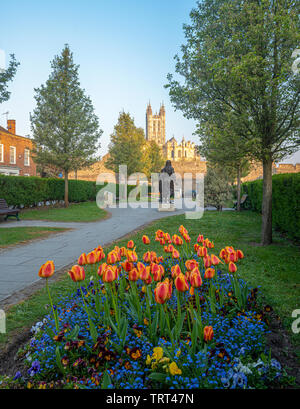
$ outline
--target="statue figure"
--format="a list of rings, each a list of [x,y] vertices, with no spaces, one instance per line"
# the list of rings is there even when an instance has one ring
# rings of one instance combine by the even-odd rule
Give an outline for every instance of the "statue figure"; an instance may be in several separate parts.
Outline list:
[[[170,198],[174,197],[174,186],[175,172],[170,160],[167,160],[165,166],[161,171],[159,177],[159,187],[160,199],[160,203],[172,203]]]

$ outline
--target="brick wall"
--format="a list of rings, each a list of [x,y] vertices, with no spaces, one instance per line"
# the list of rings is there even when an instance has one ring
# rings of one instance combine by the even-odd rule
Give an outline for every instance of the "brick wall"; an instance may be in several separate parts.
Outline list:
[[[0,173],[12,174],[16,175],[25,176],[36,176],[36,166],[33,161],[31,153],[33,145],[32,141],[28,138],[12,134],[13,133],[9,132],[4,128],[0,127],[0,145],[3,145],[3,161],[0,162]],[[10,147],[15,147],[15,164],[11,163],[10,156]],[[29,149],[29,166],[25,165],[25,149]],[[13,130],[15,131],[15,127]]]

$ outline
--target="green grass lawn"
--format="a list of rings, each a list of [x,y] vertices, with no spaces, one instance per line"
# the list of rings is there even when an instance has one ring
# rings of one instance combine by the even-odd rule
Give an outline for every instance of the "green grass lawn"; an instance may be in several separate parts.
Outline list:
[[[285,326],[299,349],[300,345],[300,336],[291,333],[292,311],[300,308],[300,282],[299,278],[300,266],[300,256],[299,247],[283,238],[278,234],[274,232],[274,242],[271,246],[263,247],[255,245],[260,239],[261,216],[254,213],[245,211],[239,214],[235,212],[206,212],[201,220],[185,220],[184,215],[175,216],[159,220],[131,237],[136,243],[139,257],[150,248],[161,252],[161,247],[153,239],[154,232],[159,228],[172,234],[178,232],[178,228],[181,223],[188,229],[193,243],[200,232],[215,242],[215,247],[212,252],[218,255],[221,248],[227,245],[231,245],[242,250],[246,257],[238,263],[238,270],[241,275],[251,286],[260,287],[262,302],[271,305],[281,318]],[[46,293],[43,289],[24,302],[11,308],[8,314],[7,325],[8,331],[20,331],[23,326],[29,326],[45,314],[45,304],[49,304]],[[69,277],[64,278],[52,284],[52,293],[55,297],[61,294],[66,294],[75,288]],[[143,234],[149,235],[151,242],[150,246],[143,245],[141,239]],[[7,339],[6,335],[0,335],[0,342],[4,343]],[[119,246],[126,245],[128,240],[118,241]]]
[[[87,222],[96,221],[104,218],[107,214],[106,210],[99,209],[95,202],[83,202],[76,204],[72,204],[67,208],[57,208],[53,207],[47,208],[27,210],[20,212],[20,220],[40,220],[60,222]]]
[[[44,238],[51,234],[67,230],[62,228],[28,227],[17,227],[15,228],[0,228],[0,248],[4,248],[8,246],[21,243],[26,242],[30,240],[40,238]]]

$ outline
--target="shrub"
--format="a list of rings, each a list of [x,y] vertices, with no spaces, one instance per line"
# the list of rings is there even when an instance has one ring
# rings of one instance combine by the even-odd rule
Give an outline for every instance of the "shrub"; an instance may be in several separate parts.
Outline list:
[[[37,203],[42,202],[56,200],[64,200],[64,179],[34,177],[12,176],[8,176],[0,175],[0,198],[4,198],[8,204],[18,206],[23,205],[27,207],[31,205],[37,205]],[[74,180],[69,180],[69,198],[70,202],[78,202],[91,201],[96,199],[96,195],[99,190],[103,188],[103,185],[96,185],[96,183],[92,181]],[[119,197],[119,186],[117,183],[116,188],[116,196]],[[128,186],[127,192],[129,192],[137,186]],[[149,192],[151,188],[149,185]]]
[[[273,227],[287,233],[293,238],[300,239],[300,206],[299,202],[300,192],[300,173],[294,174],[282,174],[273,176],[273,194],[272,198],[273,216]],[[257,180],[252,182],[243,183],[243,193],[245,193],[249,196],[248,207],[257,212],[262,212],[262,202],[263,180]]]

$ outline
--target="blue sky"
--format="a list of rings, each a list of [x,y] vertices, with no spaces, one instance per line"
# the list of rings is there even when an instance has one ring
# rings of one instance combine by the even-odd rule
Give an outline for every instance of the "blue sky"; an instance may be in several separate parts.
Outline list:
[[[80,65],[80,75],[81,85],[91,97],[103,131],[101,154],[106,153],[109,140],[120,111],[129,111],[134,118],[136,125],[145,128],[145,116],[146,104],[150,98],[153,111],[159,110],[160,101],[164,101],[166,109],[166,135],[169,140],[173,135],[179,140],[183,136],[197,142],[197,137],[193,136],[195,122],[184,118],[180,111],[175,112],[171,105],[167,91],[163,86],[168,72],[174,72],[174,55],[180,51],[180,47],[184,40],[182,25],[189,22],[189,13],[196,4],[195,0],[53,0],[16,0],[1,3],[0,47],[7,55],[14,52],[20,64],[16,77],[10,86],[11,96],[10,100],[0,105],[0,125],[5,126],[6,117],[3,113],[9,110],[9,117],[17,120],[17,133],[23,135],[31,134],[29,116],[35,106],[34,89],[46,81],[50,73],[50,62],[54,56],[60,53],[65,43],[69,44],[74,54],[74,61]],[[299,153],[295,161],[300,162]]]

